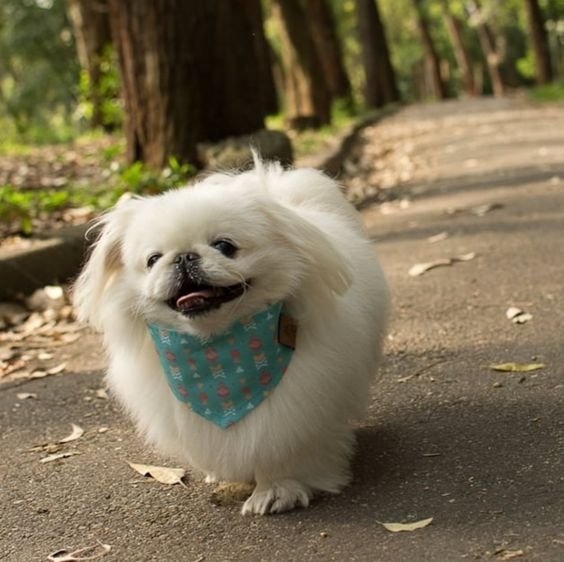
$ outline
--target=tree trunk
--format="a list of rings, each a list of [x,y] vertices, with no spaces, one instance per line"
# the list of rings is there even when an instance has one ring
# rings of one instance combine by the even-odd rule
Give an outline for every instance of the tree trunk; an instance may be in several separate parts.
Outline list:
[[[330,122],[331,99],[328,87],[325,81],[319,55],[308,24],[306,14],[299,0],[273,0],[272,9],[273,16],[279,25],[282,47],[282,56],[284,68],[287,111],[289,126],[299,129],[321,126]]]
[[[493,31],[485,19],[479,0],[472,0],[466,5],[468,9],[476,27],[481,48],[484,54],[486,61],[490,78],[492,90],[495,97],[502,97],[505,92],[505,87],[500,68],[501,67],[502,57]]]
[[[126,113],[127,156],[129,161],[140,160],[153,167],[160,168],[167,164],[170,156],[197,164],[197,142],[202,141],[215,141],[231,136],[247,134],[263,128],[265,110],[260,69],[254,35],[263,32],[256,25],[256,19],[249,16],[250,11],[240,8],[240,3],[211,0],[204,2],[185,2],[181,0],[137,0],[133,2],[109,0],[113,39],[118,51]]]
[[[475,86],[472,59],[463,39],[463,23],[450,11],[448,0],[442,0],[442,5],[446,23],[447,30],[452,44],[456,60],[461,74],[463,87],[466,94],[471,97],[476,96],[476,88]]]
[[[416,19],[424,49],[426,54],[427,67],[430,74],[433,85],[434,94],[437,99],[446,99],[448,96],[447,88],[442,78],[440,60],[436,50],[422,2],[422,0],[413,0],[413,4],[416,12]]]
[[[341,46],[336,29],[333,14],[327,0],[306,0],[306,9],[308,18],[311,24],[313,37],[321,62],[326,82],[333,98],[351,99],[351,85],[344,64]]]
[[[553,77],[547,33],[544,24],[544,20],[538,0],[525,0],[528,21],[529,33],[534,53],[535,59],[536,79],[538,84],[545,84],[552,81]]]
[[[274,74],[274,66],[275,62],[272,56],[272,49],[264,33],[263,13],[261,0],[240,0],[239,2],[248,12],[248,16],[253,23],[252,24],[259,32],[253,34],[259,74],[261,77],[261,90],[263,98],[263,105],[265,114],[276,114],[280,109]]]
[[[83,70],[87,73],[89,81],[89,96],[93,110],[91,120],[91,127],[97,127],[104,126],[103,105],[103,96],[101,90],[101,84],[102,72],[100,67],[106,49],[111,42],[110,24],[108,10],[107,0],[67,0],[67,11],[69,19],[72,25],[79,61]]]
[[[365,76],[365,99],[368,107],[377,108],[400,99],[394,70],[392,65],[384,28],[376,1],[372,0],[356,0],[356,7],[359,37],[361,45],[362,59]]]

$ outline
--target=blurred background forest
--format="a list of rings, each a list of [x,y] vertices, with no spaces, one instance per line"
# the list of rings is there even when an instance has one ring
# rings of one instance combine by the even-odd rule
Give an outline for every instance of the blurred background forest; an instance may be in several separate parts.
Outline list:
[[[287,160],[322,148],[324,143],[355,122],[393,104],[463,97],[525,95],[536,101],[564,100],[564,0],[239,0],[189,0],[1,0],[0,11],[0,217],[4,224],[0,234],[31,233],[45,213],[71,222],[96,209],[112,204],[124,191],[154,192],[178,185],[204,166],[226,165],[220,154],[239,151],[237,143],[221,144],[225,139],[243,136],[242,144],[248,145],[250,134],[263,151]],[[269,137],[256,131],[273,130]],[[80,209],[74,213],[62,213],[70,208]]]

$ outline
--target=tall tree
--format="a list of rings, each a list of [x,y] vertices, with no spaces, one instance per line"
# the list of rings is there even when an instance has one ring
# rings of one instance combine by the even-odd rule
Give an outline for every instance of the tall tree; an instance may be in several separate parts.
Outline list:
[[[540,84],[545,84],[553,80],[553,76],[548,39],[543,16],[538,0],[525,0],[529,32],[535,58],[536,81]]]
[[[261,0],[243,0],[237,3],[214,0],[203,2],[185,2],[181,0],[137,0],[133,2],[109,0],[113,38],[119,55],[126,120],[127,154],[129,161],[140,160],[154,167],[163,167],[171,156],[197,163],[197,142],[202,141],[216,141],[230,136],[248,134],[263,127],[265,108],[260,69],[254,35],[264,32],[257,25],[252,9],[241,9],[241,3],[255,3]]]
[[[470,53],[464,41],[462,21],[451,11],[449,4],[449,0],[441,0],[444,15],[447,29],[458,66],[460,71],[464,90],[467,95],[472,96],[476,96],[476,89],[474,77],[474,71]]]
[[[273,49],[266,38],[263,27],[263,15],[262,4],[260,0],[244,0],[241,4],[242,8],[248,11],[248,15],[253,26],[259,32],[253,33],[254,44],[261,84],[260,89],[263,101],[264,110],[266,114],[274,114],[279,111],[278,94],[276,88],[274,73],[275,60],[273,58]]]
[[[99,127],[105,125],[103,110],[103,97],[101,83],[103,74],[101,66],[108,47],[111,43],[111,37],[109,15],[107,0],[67,0],[68,15],[72,25],[78,56],[82,68],[88,75],[88,96],[92,106],[91,127]]]
[[[273,0],[272,9],[273,16],[278,25],[282,46],[282,59],[284,67],[284,75],[287,113],[290,126],[297,128],[318,127],[330,122],[331,96],[324,75],[320,59],[306,14],[300,0]]]
[[[326,0],[306,0],[305,6],[311,26],[313,37],[321,62],[327,84],[333,98],[351,99],[351,85],[344,64],[341,46],[337,33],[333,14],[330,6]]]
[[[400,99],[395,73],[392,65],[385,31],[376,0],[356,0],[356,10],[363,65],[365,76],[365,98],[368,106],[376,108]]]
[[[434,94],[437,99],[444,99],[448,97],[448,93],[446,85],[442,77],[440,61],[431,33],[429,24],[423,3],[423,0],[413,0],[416,16],[416,21],[425,52],[427,67],[430,74],[433,86]]]
[[[471,17],[471,23],[476,27],[479,39],[480,45],[487,63],[488,71],[494,96],[499,97],[503,96],[505,92],[505,87],[501,72],[502,55],[498,41],[494,32],[487,20],[483,9],[480,0],[468,0],[466,7]]]

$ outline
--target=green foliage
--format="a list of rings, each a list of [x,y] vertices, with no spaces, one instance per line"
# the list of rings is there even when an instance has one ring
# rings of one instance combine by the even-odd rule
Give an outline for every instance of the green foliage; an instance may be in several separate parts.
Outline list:
[[[73,207],[90,207],[101,210],[111,207],[126,192],[138,194],[155,194],[184,185],[197,171],[191,165],[181,163],[175,158],[170,158],[168,166],[160,172],[150,169],[139,162],[117,170],[105,186],[71,187],[63,189],[37,189],[27,190],[9,185],[0,186],[0,220],[8,222],[18,222],[23,233],[28,235],[32,234],[33,219],[51,213]],[[107,151],[109,155],[120,146],[116,145]]]
[[[560,81],[545,85],[532,88],[529,92],[529,95],[531,99],[538,102],[553,103],[564,102],[564,81]]]
[[[140,194],[145,193],[152,194],[175,188],[185,183],[189,177],[195,175],[196,170],[192,165],[181,163],[175,157],[171,157],[166,168],[159,172],[147,167],[141,162],[136,162],[129,166],[122,169],[119,173],[119,186],[126,191]]]
[[[64,0],[3,0],[0,4],[0,103],[0,123],[9,125],[3,132],[4,139],[11,134],[15,138],[24,139],[33,143],[67,141],[71,133],[71,119],[75,104],[78,79],[78,64],[70,28],[66,18]]]
[[[529,50],[524,57],[522,57],[516,61],[517,69],[519,73],[524,79],[533,80],[535,76],[535,62],[534,57],[532,51]]]
[[[113,47],[109,45],[105,50],[102,57],[98,62],[98,67],[100,71],[100,79],[97,87],[91,84],[88,72],[84,69],[80,71],[79,92],[79,102],[75,115],[86,118],[89,123],[93,119],[94,107],[93,100],[100,100],[101,118],[101,124],[105,130],[114,130],[121,126],[123,121],[123,109],[119,97],[119,79],[115,54]]]
[[[42,213],[48,213],[71,205],[80,206],[85,203],[67,191],[59,190],[39,190],[23,191],[20,189],[8,185],[0,187],[0,219],[7,221],[19,221],[22,232],[26,234],[31,234],[32,228],[32,219],[38,216]]]

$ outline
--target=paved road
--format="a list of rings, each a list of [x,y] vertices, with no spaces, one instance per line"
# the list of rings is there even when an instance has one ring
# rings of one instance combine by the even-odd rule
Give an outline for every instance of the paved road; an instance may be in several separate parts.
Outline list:
[[[365,150],[390,136],[411,141],[410,153],[418,165],[410,184],[401,189],[404,203],[363,210],[365,222],[387,270],[393,290],[395,310],[385,369],[373,390],[369,415],[359,431],[354,484],[340,496],[319,498],[310,509],[268,518],[242,518],[238,506],[212,506],[207,485],[191,478],[185,488],[142,481],[124,461],[162,464],[167,461],[145,450],[113,403],[95,396],[102,384],[100,371],[90,372],[91,357],[98,354],[97,340],[87,339],[75,374],[27,382],[17,387],[5,386],[0,390],[2,524],[0,528],[0,559],[20,562],[43,561],[52,551],[65,547],[74,549],[101,542],[112,545],[112,551],[100,560],[127,562],[164,561],[380,561],[523,560],[564,561],[564,352],[563,261],[564,239],[564,109],[528,108],[517,102],[479,101],[409,108],[367,133]],[[27,451],[35,443],[57,439],[68,433],[72,422],[87,430],[83,437],[64,448],[81,454],[57,462],[39,464],[40,453]],[[477,258],[411,278],[407,273],[412,264],[469,253],[476,252]],[[488,364],[507,362],[543,362],[547,367],[536,372],[507,374],[489,371]],[[411,533],[390,534],[378,522],[415,521],[433,516],[432,525]],[[527,324],[515,325],[504,316],[508,306],[518,306],[534,316]],[[488,204],[503,205],[480,216],[468,210]],[[37,400],[17,400],[17,392],[37,392]],[[432,244],[426,238],[444,231],[448,239]]]

